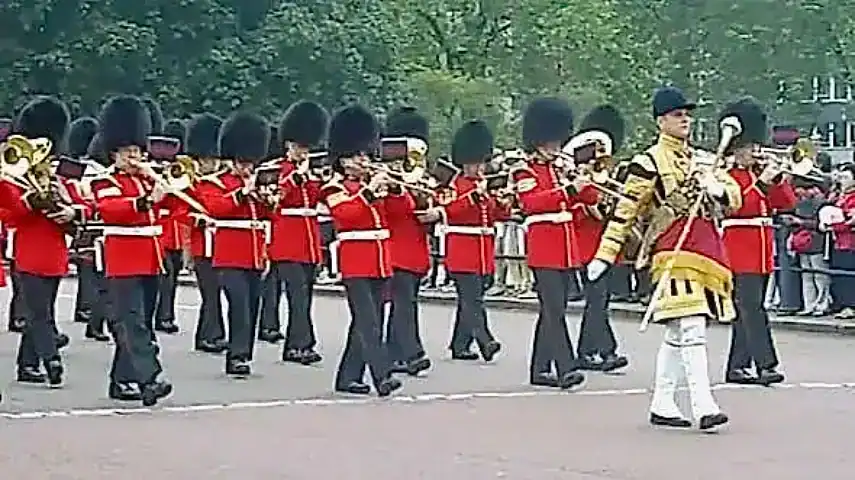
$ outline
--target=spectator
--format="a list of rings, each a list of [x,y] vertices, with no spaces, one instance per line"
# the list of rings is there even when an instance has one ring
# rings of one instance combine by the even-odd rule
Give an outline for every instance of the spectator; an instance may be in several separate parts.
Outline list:
[[[795,230],[788,239],[789,249],[798,255],[801,270],[803,309],[797,314],[804,315],[823,316],[829,314],[831,306],[830,283],[830,276],[826,273],[829,267],[826,235],[818,230],[818,210],[827,203],[828,185],[815,182],[807,182],[798,180],[794,182],[799,201],[796,207],[794,218]]]
[[[834,270],[842,272],[833,277],[835,300],[840,310],[835,317],[842,319],[855,319],[855,233],[852,228],[855,224],[855,165],[849,163],[838,171],[837,176],[840,194],[836,201],[836,206],[840,208],[840,220],[830,225],[834,238],[834,251],[832,257],[832,265]]]

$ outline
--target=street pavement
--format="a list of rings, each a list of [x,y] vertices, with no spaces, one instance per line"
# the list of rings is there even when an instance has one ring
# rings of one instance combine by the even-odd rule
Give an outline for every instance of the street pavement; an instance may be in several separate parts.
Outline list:
[[[490,320],[504,349],[493,364],[451,362],[446,347],[453,310],[447,305],[424,305],[421,311],[425,345],[436,366],[423,378],[406,378],[403,391],[389,399],[348,397],[331,393],[335,366],[342,347],[349,315],[343,298],[321,295],[315,302],[314,315],[324,361],[316,368],[280,363],[280,347],[259,343],[252,378],[232,381],[222,374],[224,357],[192,352],[192,333],[199,297],[191,287],[180,287],[177,311],[182,332],[174,336],[160,335],[166,373],[176,386],[175,394],[150,411],[105,398],[111,346],[82,339],[82,325],[71,323],[74,284],[64,281],[57,309],[61,329],[73,338],[64,353],[68,374],[65,388],[58,390],[14,384],[16,334],[0,333],[0,384],[4,397],[0,411],[0,478],[58,479],[145,478],[150,475],[173,478],[254,479],[508,479],[719,480],[724,478],[799,479],[820,476],[824,479],[852,479],[851,439],[855,426],[855,376],[849,367],[855,351],[855,337],[788,331],[776,332],[788,384],[774,388],[717,386],[716,397],[733,422],[717,435],[653,429],[646,424],[648,393],[661,332],[654,327],[640,335],[633,322],[615,322],[623,352],[630,356],[630,368],[622,375],[590,374],[582,389],[571,393],[528,387],[527,363],[534,314],[530,311],[491,309]],[[727,328],[717,326],[710,331],[711,376],[719,383],[728,342]],[[0,291],[4,319],[9,290]],[[571,329],[576,333],[579,317],[570,317]]]

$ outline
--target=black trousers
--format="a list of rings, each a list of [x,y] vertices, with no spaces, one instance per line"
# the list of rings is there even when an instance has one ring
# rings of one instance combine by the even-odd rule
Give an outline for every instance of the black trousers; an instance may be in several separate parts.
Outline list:
[[[176,318],[175,311],[176,294],[178,283],[178,277],[180,272],[183,267],[183,253],[179,250],[170,250],[165,252],[164,259],[165,272],[159,278],[159,295],[157,305],[155,318],[157,323],[174,322]]]
[[[195,332],[195,341],[197,345],[202,341],[214,342],[225,338],[225,328],[222,310],[222,304],[220,292],[221,288],[218,276],[212,266],[212,259],[204,257],[194,257],[194,269],[201,298],[201,304]]]
[[[595,282],[588,282],[587,276],[583,276],[585,303],[579,335],[579,354],[583,356],[599,355],[604,357],[615,353],[617,349],[616,338],[609,317],[610,287],[611,277],[615,270],[610,269]]]
[[[111,325],[109,320],[113,314],[113,307],[108,288],[108,282],[103,272],[95,270],[93,264],[92,281],[92,288],[93,294],[91,315],[89,321],[89,328],[97,332],[103,331],[105,325]]]
[[[392,299],[389,317],[386,323],[386,346],[389,357],[393,361],[409,361],[417,359],[425,355],[420,333],[419,320],[418,296],[421,280],[421,275],[397,268],[393,273],[391,283]]]
[[[835,297],[835,302],[839,308],[851,308],[855,307],[855,250],[834,250],[832,258],[832,268],[844,271],[849,275],[836,275],[832,277],[833,293]]]
[[[159,278],[156,274],[146,276],[116,277],[107,279],[108,290],[114,314],[108,318],[115,341],[114,355],[110,374],[111,380],[118,383],[133,382],[144,384],[154,381],[162,370],[157,351],[156,340],[153,328],[153,320],[157,299]]]
[[[577,361],[570,338],[566,320],[567,298],[571,291],[575,273],[573,270],[557,269],[533,268],[533,273],[535,282],[534,286],[538,297],[540,307],[534,333],[530,367],[530,375],[533,377],[539,374],[551,372],[553,362],[559,377],[578,368]]]
[[[280,331],[281,327],[280,314],[280,306],[282,291],[282,280],[279,270],[274,266],[262,280],[260,297],[260,330],[265,331]]]
[[[75,262],[77,269],[77,288],[75,302],[75,317],[79,317],[87,314],[92,315],[97,294],[95,282],[95,263],[84,260],[79,260]]]
[[[18,271],[19,286],[29,314],[24,331],[20,338],[17,359],[17,367],[37,367],[55,359],[59,359],[59,354],[56,346],[54,324],[55,320],[55,305],[61,277],[45,277]]]
[[[14,262],[10,260],[9,264],[10,274],[10,278],[12,289],[12,296],[9,311],[9,323],[25,322],[29,316],[21,287],[20,279]]]
[[[468,351],[473,341],[477,342],[480,349],[495,339],[490,329],[484,301],[484,296],[490,276],[468,273],[449,273],[454,282],[457,295],[457,307],[454,325],[449,349],[454,352]]]
[[[610,295],[614,295],[616,298],[623,299],[629,299],[632,295],[632,269],[631,265],[623,264],[617,264],[612,267],[608,286]],[[584,274],[581,278],[586,279],[588,275]]]
[[[727,367],[728,371],[735,369],[750,368],[753,362],[758,369],[776,368],[779,363],[772,335],[767,313],[763,306],[768,280],[768,275],[758,274],[734,274],[734,300],[736,311],[736,318],[732,324],[731,343]]]
[[[383,305],[384,307],[383,290],[387,280],[378,278],[351,278],[343,280],[351,317],[345,348],[340,361],[335,381],[337,387],[345,387],[352,382],[362,382],[366,364],[375,386],[389,376],[391,365],[382,343]]]
[[[225,292],[228,305],[228,359],[251,361],[254,354],[255,338],[262,281],[261,276],[262,272],[256,270],[232,268],[217,268],[220,283]]]
[[[283,282],[288,308],[288,323],[285,336],[285,349],[313,349],[317,344],[311,311],[312,307],[316,268],[316,264],[287,261],[289,262],[278,262],[270,273],[276,272],[276,277],[279,281],[277,286],[279,291]]]

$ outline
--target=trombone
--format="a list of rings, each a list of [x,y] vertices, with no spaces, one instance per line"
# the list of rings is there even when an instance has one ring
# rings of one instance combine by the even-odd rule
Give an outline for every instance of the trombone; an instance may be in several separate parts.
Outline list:
[[[764,166],[767,164],[766,158],[773,158],[778,162],[781,169],[784,173],[814,181],[823,182],[828,181],[828,176],[821,172],[815,163],[817,152],[816,148],[813,143],[806,139],[799,139],[793,146],[786,148],[762,147],[759,152],[765,157],[759,165]]]

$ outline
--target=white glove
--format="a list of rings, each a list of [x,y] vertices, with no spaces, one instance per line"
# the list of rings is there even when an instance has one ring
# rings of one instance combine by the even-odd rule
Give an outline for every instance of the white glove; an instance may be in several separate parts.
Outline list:
[[[783,172],[779,165],[775,162],[770,162],[764,169],[759,176],[758,180],[764,183],[769,184],[777,177]]]
[[[244,196],[248,196],[250,194],[255,191],[256,178],[255,174],[249,177],[243,188],[242,186],[241,192]]]
[[[725,190],[724,185],[715,178],[713,174],[709,173],[703,175],[700,180],[700,185],[706,192],[710,196],[714,198],[721,198],[725,196]]]
[[[156,182],[154,186],[150,195],[151,200],[153,203],[157,203],[161,201],[166,196],[168,192],[164,185],[163,186],[160,182]]]
[[[607,271],[610,266],[608,262],[598,259],[594,259],[587,265],[586,272],[589,282],[595,282],[601,278],[603,274]]]

